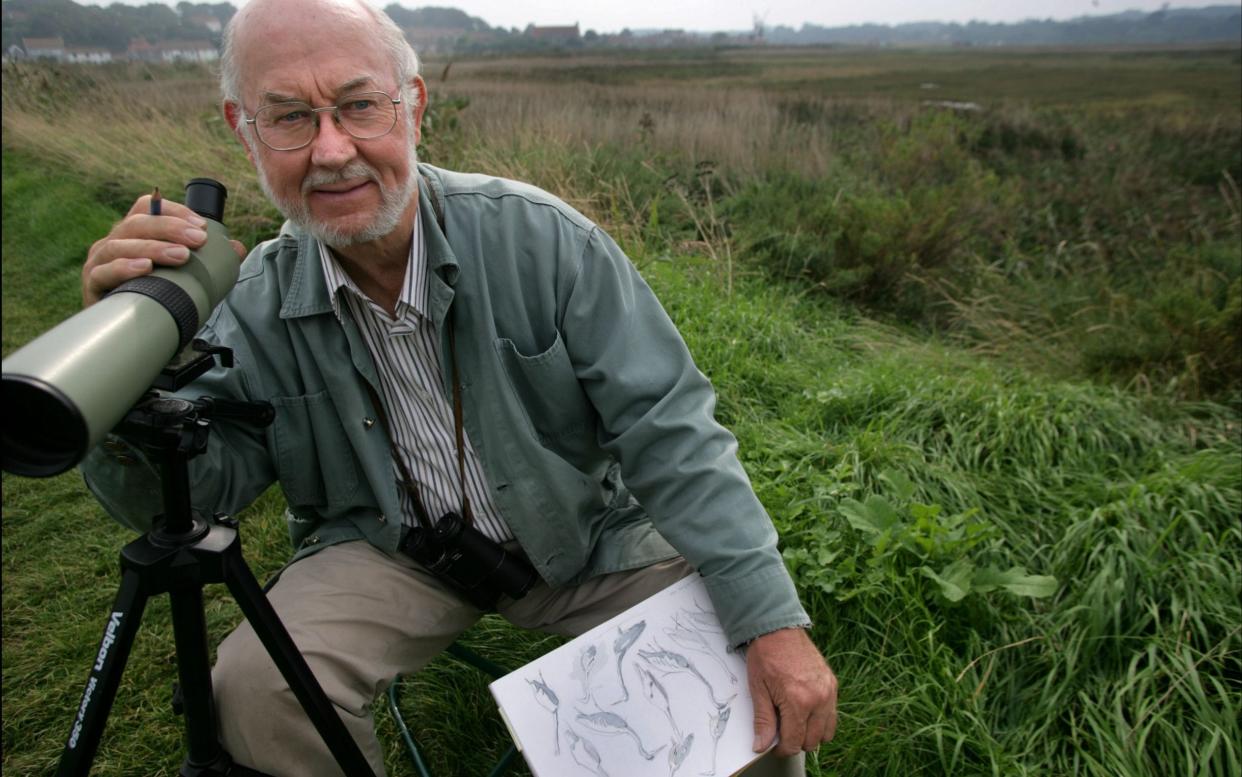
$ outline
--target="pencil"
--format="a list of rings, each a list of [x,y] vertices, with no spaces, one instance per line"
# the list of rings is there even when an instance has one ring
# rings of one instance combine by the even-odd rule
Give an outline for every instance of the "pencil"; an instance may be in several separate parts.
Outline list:
[[[160,215],[161,213],[162,201],[159,188],[155,187],[154,191],[151,197],[150,204],[150,215]]]

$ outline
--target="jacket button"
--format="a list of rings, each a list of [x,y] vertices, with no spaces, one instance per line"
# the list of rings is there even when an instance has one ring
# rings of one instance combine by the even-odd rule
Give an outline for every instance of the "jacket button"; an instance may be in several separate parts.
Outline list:
[[[364,428],[369,430],[373,427],[375,423],[375,419],[367,417],[362,420]]]
[[[386,523],[386,516],[382,514],[381,514],[377,516],[377,518],[378,522],[382,524]]]
[[[321,539],[317,536],[312,536],[308,538],[305,542],[306,545],[312,545],[317,544]]]

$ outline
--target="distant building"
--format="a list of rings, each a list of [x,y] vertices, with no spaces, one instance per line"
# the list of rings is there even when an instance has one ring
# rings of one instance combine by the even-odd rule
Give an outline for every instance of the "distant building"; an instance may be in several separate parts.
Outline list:
[[[203,40],[173,40],[152,44],[141,38],[134,38],[127,49],[127,57],[132,60],[161,63],[170,63],[179,61],[196,62],[210,62],[218,59],[220,53],[211,42]]]
[[[65,48],[62,37],[46,38],[32,38],[23,38],[23,47],[27,56],[32,59],[49,59],[59,62],[65,60]]]
[[[99,64],[111,62],[113,58],[110,50],[98,47],[67,47],[65,50],[64,61],[77,64]]]
[[[528,26],[525,32],[527,36],[533,39],[553,43],[577,42],[580,37],[578,22],[571,26]]]

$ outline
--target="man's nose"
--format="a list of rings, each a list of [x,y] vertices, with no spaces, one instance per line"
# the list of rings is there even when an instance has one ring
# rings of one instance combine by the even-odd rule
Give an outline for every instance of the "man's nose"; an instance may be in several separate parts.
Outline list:
[[[339,168],[350,162],[356,155],[355,139],[339,125],[331,114],[320,114],[317,134],[311,145],[312,149],[312,162],[315,166],[331,169]]]

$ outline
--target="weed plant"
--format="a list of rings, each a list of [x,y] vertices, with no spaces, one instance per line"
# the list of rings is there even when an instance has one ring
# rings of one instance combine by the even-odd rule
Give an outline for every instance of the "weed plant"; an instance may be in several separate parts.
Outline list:
[[[782,535],[782,551],[815,624],[812,635],[842,679],[839,739],[810,756],[811,774],[1100,775],[1239,777],[1242,739],[1242,428],[1235,403],[1239,377],[1227,346],[1237,342],[1239,124],[1232,55],[1082,56],[735,52],[736,68],[635,67],[618,57],[608,81],[535,59],[454,64],[451,83],[435,83],[425,160],[534,180],[582,208],[616,235],[662,300],[720,395],[716,415],[736,433],[744,465]],[[78,307],[78,272],[87,249],[140,193],[205,173],[221,177],[233,193],[226,222],[250,246],[277,223],[213,111],[214,88],[202,70],[117,67],[83,71],[4,70],[4,349],[6,354]],[[116,583],[116,549],[127,540],[70,473],[47,481],[3,477],[4,769],[21,775],[52,772]],[[150,606],[98,760],[97,774],[174,774],[183,752],[167,689],[175,675],[167,606]],[[402,686],[401,703],[435,773],[484,774],[506,743],[481,676],[442,658]],[[289,555],[276,489],[242,515],[246,557],[263,580]],[[487,619],[464,639],[497,661],[516,667],[558,643]],[[1030,98],[963,112],[922,105],[927,80],[957,99],[996,99],[985,68],[1002,68]],[[213,646],[241,617],[224,593],[208,589],[208,626]],[[377,713],[391,774],[412,774],[391,719]],[[1025,67],[1067,88],[1067,98],[1015,75]]]

